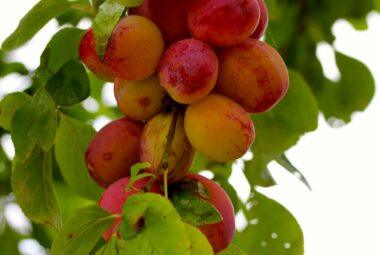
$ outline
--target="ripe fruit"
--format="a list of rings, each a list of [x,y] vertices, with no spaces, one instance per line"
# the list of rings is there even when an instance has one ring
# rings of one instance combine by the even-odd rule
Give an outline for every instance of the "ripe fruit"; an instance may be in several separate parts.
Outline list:
[[[167,104],[166,96],[168,96],[165,90],[160,86],[157,75],[154,75],[146,79],[138,81],[133,81],[123,80],[119,78],[115,78],[114,92],[118,107],[121,112],[132,119],[137,120],[146,120],[158,113],[164,110]]]
[[[197,0],[192,6],[189,11],[188,18],[188,24],[191,34],[196,38],[216,46],[225,46],[234,45],[242,42],[251,35],[258,25],[260,14],[259,6],[256,0]]]
[[[223,220],[220,222],[213,224],[208,224],[198,227],[203,234],[205,235],[212,246],[215,254],[225,249],[230,244],[233,239],[235,230],[235,224],[234,211],[233,206],[228,196],[224,190],[217,184],[211,180],[198,174],[190,174],[185,177],[185,179],[194,180],[198,181],[206,188],[209,193],[209,198],[200,197],[214,205],[221,215]]]
[[[197,102],[208,94],[214,87],[216,82],[218,71],[218,60],[214,51],[205,43],[196,39],[185,39],[172,44],[165,52],[159,66],[159,79],[160,83],[174,100],[180,103],[187,104]]]
[[[147,78],[155,72],[164,49],[164,42],[160,31],[156,25],[145,17],[131,15],[121,19],[114,29],[105,53],[105,57],[104,62],[115,72],[117,77],[127,80],[139,80]]]
[[[220,93],[229,97],[237,102],[244,107],[246,111],[253,113],[260,113],[270,110],[274,105],[280,101],[287,91],[289,82],[287,68],[280,55],[269,45],[264,42],[254,39],[249,39],[241,44],[221,49],[218,55],[220,67],[219,75],[216,90]]]
[[[222,95],[216,94],[211,94],[199,102],[188,106],[185,115],[185,131],[192,146],[202,154],[212,160],[220,162],[225,162],[239,158],[245,154],[252,143],[255,135],[253,124],[247,112],[238,104],[232,100]]]
[[[97,133],[88,146],[85,156],[86,164],[90,175],[100,186],[105,188],[115,181],[130,174],[130,167],[139,161],[139,148],[140,140],[144,124],[141,122],[135,121],[126,117],[111,122],[105,126]]]
[[[251,37],[251,38],[260,39],[263,35],[267,27],[268,23],[268,12],[267,7],[264,0],[257,0],[257,1],[259,5],[260,13],[260,17],[259,22],[254,32]]]
[[[130,8],[130,14],[135,14],[143,16],[151,20],[158,26],[161,31],[166,42],[172,42],[191,37],[190,33],[187,26],[187,14],[189,6],[192,0],[145,0],[142,5],[136,8]]]
[[[150,170],[153,174],[157,170],[163,156],[167,140],[167,136],[169,131],[173,115],[172,113],[160,113],[148,121],[144,128],[141,140],[140,151],[140,158],[141,162],[149,162],[152,166]],[[171,145],[171,149],[169,153],[168,166],[169,171],[168,174],[168,182],[171,183],[181,179],[187,172],[193,163],[195,155],[195,151],[187,139],[184,128],[184,118],[182,114],[178,114],[176,125],[174,138]]]
[[[133,183],[134,189],[130,189],[127,193],[126,188],[130,179],[129,176],[118,180],[110,185],[103,193],[98,203],[100,207],[111,213],[116,214],[121,214],[125,201],[131,196],[135,194],[140,192],[147,184],[149,179],[140,179]],[[118,226],[121,222],[121,217],[115,220],[110,228],[106,230],[103,234],[103,238],[107,241],[109,240],[114,232],[118,232]],[[158,184],[154,182],[149,192],[152,192],[160,194],[162,193]]]
[[[109,82],[113,82],[115,77],[112,71],[107,65],[102,62],[96,52],[95,46],[95,42],[93,30],[91,27],[84,35],[80,43],[79,52],[80,58],[90,71],[95,74],[99,78]]]

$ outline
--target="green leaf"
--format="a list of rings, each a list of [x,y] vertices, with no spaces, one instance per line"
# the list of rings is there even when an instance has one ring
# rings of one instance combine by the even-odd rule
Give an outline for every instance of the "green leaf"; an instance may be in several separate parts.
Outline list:
[[[51,152],[46,152],[36,145],[28,155],[20,158],[16,156],[13,163],[13,170],[11,180],[12,188],[18,203],[27,217],[36,223],[45,224],[50,224],[56,228],[60,228],[61,220],[59,208],[53,187],[52,174],[52,157]]]
[[[280,103],[272,110],[264,114],[257,115],[253,117],[257,136],[253,147],[259,147],[260,153],[281,153],[285,151],[295,144],[299,137],[305,133],[316,129],[318,125],[318,113],[319,111],[317,102],[311,90],[303,78],[297,73],[295,71],[289,70],[289,77],[290,83],[288,91],[286,95]]]
[[[36,93],[29,102],[16,112],[12,122],[11,129],[12,140],[14,144],[16,155],[21,159],[25,158],[37,145],[45,151],[49,151],[52,147],[55,139],[57,122],[57,116],[54,101],[46,90],[43,88],[36,92]]]
[[[85,152],[90,141],[97,132],[89,125],[71,118],[61,113],[59,127],[57,133],[55,149],[55,156],[62,174],[68,186],[82,196],[94,200],[98,200],[101,194],[102,190],[93,180],[88,173],[85,163]]]
[[[88,77],[85,69],[80,61],[76,59],[71,59],[55,74],[49,79],[46,88],[53,98],[58,105],[65,106],[71,106],[80,102],[87,98],[90,94],[90,85]]]
[[[327,86],[324,91],[321,92],[320,99],[321,108],[327,120],[332,117],[344,120],[347,124],[351,119],[351,115],[357,111],[364,111],[374,96],[375,90],[375,83],[371,73],[367,67],[362,63],[354,59],[337,52],[336,53],[336,59],[337,65],[341,73],[341,79],[338,83],[328,82]]]
[[[121,225],[121,237],[126,240],[125,244],[128,249],[128,255],[144,255],[148,254],[153,255],[167,254],[190,255],[190,242],[186,233],[186,229],[178,214],[168,199],[159,195],[151,193],[135,194],[128,198],[123,208],[123,221]]]
[[[0,50],[0,77],[4,77],[9,74],[12,73],[18,73],[24,75],[28,74],[29,71],[28,70],[22,63],[14,62],[10,63],[6,62],[6,57],[7,57],[4,51],[2,50]]]
[[[125,241],[123,240],[118,240],[116,236],[114,234],[109,241],[108,240],[107,244],[97,251],[95,255],[115,255],[126,254],[125,245]]]
[[[126,7],[134,7],[139,6],[145,1],[143,0],[116,0],[119,4],[124,5]]]
[[[41,0],[22,18],[18,26],[14,32],[3,42],[2,47],[3,50],[8,51],[13,50],[21,46],[27,42],[43,27],[53,18],[65,12],[71,8],[76,8],[81,7],[86,8],[86,6],[79,3],[75,2],[60,0]]]
[[[279,164],[291,173],[298,177],[301,182],[311,191],[312,191],[312,189],[306,178],[302,173],[302,172],[297,169],[284,154],[275,159]]]
[[[190,255],[214,255],[214,253],[212,247],[208,241],[208,240],[203,234],[200,230],[193,226],[185,223],[184,225],[185,225],[186,232],[190,241]]]
[[[270,162],[283,153],[291,147],[296,144],[300,137],[307,132],[315,130],[318,125],[318,115],[319,111],[317,102],[313,94],[305,80],[295,71],[289,69],[289,75],[290,83],[288,91],[286,95],[283,99],[275,108],[268,112],[263,114],[253,116],[256,133],[256,139],[253,145],[253,152],[254,156],[252,160],[245,163],[245,173],[251,185],[271,186],[274,185],[274,181],[269,172],[267,166]]]
[[[133,188],[133,184],[138,180],[148,177],[154,177],[154,175],[150,173],[140,173],[141,171],[150,167],[151,167],[151,164],[149,162],[145,162],[143,163],[137,163],[132,166],[130,172],[130,178],[127,186],[126,191],[128,191]]]
[[[246,253],[237,246],[233,244],[230,244],[227,248],[218,254],[219,255],[246,255]]]
[[[108,44],[109,39],[115,26],[123,14],[125,7],[117,2],[116,0],[106,0],[100,6],[97,14],[93,22],[93,26],[95,39],[96,50],[101,59],[103,59],[106,48]]]
[[[200,182],[196,182],[193,180],[183,180],[171,185],[169,193],[171,202],[181,217],[183,221],[192,225],[199,226],[209,224],[213,224],[222,221],[222,217],[218,210],[214,206],[213,204],[204,199],[208,197],[208,194],[204,186]]]
[[[273,255],[273,254],[280,255],[303,255],[304,249],[303,233],[298,223],[291,213],[284,207],[273,200],[266,197],[258,192],[254,192],[254,196],[249,202],[253,205],[246,216],[250,223],[244,231],[240,233],[236,233],[234,242],[248,254]]]
[[[7,95],[1,100],[0,105],[0,126],[6,130],[10,130],[11,128],[11,124],[14,116],[17,110],[21,108],[30,101],[31,97],[27,94],[22,92],[16,92]]]
[[[0,254],[6,254],[17,255],[21,254],[18,248],[18,244],[22,238],[22,235],[18,233],[13,230],[5,223],[5,229],[3,229],[0,221]]]
[[[253,159],[248,161],[244,162],[244,172],[251,186],[258,185],[258,186],[267,187],[274,186],[276,183],[271,174],[267,166],[276,156],[276,154],[263,154],[258,152],[254,152],[254,156]]]
[[[41,56],[40,65],[37,70],[36,75],[41,83],[44,84],[48,81],[48,79],[61,69],[63,65],[67,63],[70,59],[79,59],[79,50],[78,52],[79,45],[85,31],[75,28],[64,28],[59,31],[54,35],[45,48]]]
[[[84,18],[91,18],[93,10],[89,8],[89,10],[71,9],[60,15],[56,17],[57,20],[60,26],[62,26],[66,24],[71,24],[69,25],[77,26],[80,21]],[[88,5],[88,7],[91,7],[89,2],[91,1],[87,0],[78,0],[78,2],[80,2],[84,6]]]
[[[96,205],[90,205],[79,210],[66,222],[61,230],[56,237],[52,245],[51,251],[51,255],[80,255],[89,254],[92,249],[100,238],[105,230],[111,226],[116,217],[115,215],[110,214]]]

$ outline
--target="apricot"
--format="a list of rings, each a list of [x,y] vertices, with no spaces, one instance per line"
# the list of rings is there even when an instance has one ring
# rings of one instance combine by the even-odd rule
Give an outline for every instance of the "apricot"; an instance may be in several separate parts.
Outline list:
[[[151,20],[158,26],[162,33],[165,41],[169,43],[177,41],[183,39],[191,37],[190,33],[187,26],[187,15],[188,9],[192,0],[145,0],[142,5],[136,8],[131,8],[129,11],[130,14],[135,14],[143,16]]]
[[[123,209],[124,204],[129,197],[140,192],[145,188],[147,184],[149,179],[142,179],[138,180],[133,183],[133,189],[126,191],[130,178],[129,176],[120,179],[111,184],[102,194],[100,198],[98,203],[100,207],[111,213],[116,214],[121,214]],[[103,233],[103,237],[107,242],[115,232],[119,236],[118,228],[122,220],[121,216],[120,218],[115,219],[115,220],[110,228]],[[158,194],[162,194],[159,185],[155,182],[152,186],[149,192],[153,192]]]
[[[208,158],[215,161],[222,162],[226,162],[239,158],[245,154],[254,140],[255,134],[253,124],[247,112],[238,104],[232,100],[222,95],[216,94],[211,94],[199,102],[189,105],[185,113],[185,131],[192,146],[199,152]]]
[[[173,44],[166,50],[159,65],[159,79],[160,83],[174,100],[180,103],[187,104],[193,103],[198,101],[207,95],[214,87],[216,83],[218,72],[218,60],[216,55],[212,48],[205,43],[196,39],[184,39]]]
[[[233,239],[235,230],[235,222],[234,209],[231,201],[227,194],[218,184],[211,180],[198,174],[190,174],[186,175],[184,179],[199,181],[206,189],[209,193],[209,197],[199,196],[203,199],[213,204],[218,211],[221,215],[223,220],[217,223],[198,226],[198,229],[205,235],[212,246],[215,254],[227,248]]]
[[[259,5],[260,13],[260,17],[259,22],[254,32],[251,36],[251,38],[260,39],[263,35],[267,27],[269,18],[268,16],[268,12],[266,4],[264,0],[257,0],[257,1]]]
[[[95,42],[93,30],[91,27],[84,35],[80,43],[79,50],[79,54],[82,61],[91,72],[100,79],[105,81],[112,82],[114,81],[115,76],[112,70],[104,63],[100,59],[96,52],[95,46]]]
[[[240,43],[247,39],[254,31],[259,23],[260,11],[259,6],[256,0],[197,0],[191,7],[188,14],[188,26],[192,35],[196,38],[216,46],[228,46]]]
[[[289,81],[287,67],[277,51],[269,45],[256,39],[247,39],[244,43],[234,46],[221,49],[218,56],[219,58],[220,70],[216,90],[220,93],[234,100],[244,107],[246,111],[253,113],[261,113],[269,110],[277,104],[285,95],[288,88]]]
[[[160,113],[149,120],[146,124],[143,131],[140,147],[140,162],[149,162],[153,166],[148,170],[153,173],[156,173],[162,159],[167,141],[167,137],[170,127],[173,115],[172,113]],[[186,136],[184,128],[184,118],[183,114],[179,113],[177,118],[174,136],[168,156],[168,183],[172,183],[182,178],[189,170],[195,158],[195,150],[190,144]],[[162,176],[158,177],[162,179]]]
[[[146,79],[137,81],[133,81],[123,80],[119,78],[115,78],[114,92],[118,107],[121,112],[132,119],[137,120],[146,120],[150,118],[156,114],[164,110],[168,102],[167,98],[168,96],[165,90],[160,86],[157,75],[154,75]]]
[[[139,80],[147,78],[153,74],[156,69],[164,49],[164,42],[160,30],[155,24],[145,17],[135,15],[131,15],[121,19],[115,27],[113,31],[108,45],[106,49],[104,61],[116,74],[117,77],[127,80]]]
[[[98,185],[105,188],[115,181],[130,174],[130,167],[139,161],[139,148],[140,140],[144,125],[142,122],[135,121],[125,117],[111,122],[102,128],[95,136],[87,148],[85,156],[86,165],[90,175],[96,181]]]

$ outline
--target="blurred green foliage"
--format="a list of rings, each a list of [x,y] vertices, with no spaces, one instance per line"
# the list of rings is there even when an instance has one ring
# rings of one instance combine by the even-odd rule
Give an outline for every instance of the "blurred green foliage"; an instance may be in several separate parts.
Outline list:
[[[244,166],[244,173],[251,186],[251,197],[246,205],[237,199],[236,188],[227,183],[232,171],[232,164],[219,164],[198,156],[193,171],[212,170],[216,179],[229,194],[237,212],[241,210],[249,221],[248,227],[236,236],[235,242],[248,254],[283,254],[298,255],[303,254],[303,234],[296,220],[283,206],[257,192],[254,187],[261,186],[265,187],[276,185],[268,170],[268,163],[274,160],[283,160],[285,152],[296,143],[301,136],[317,128],[318,114],[322,113],[327,121],[332,118],[350,122],[353,112],[364,111],[374,95],[374,81],[367,67],[358,61],[339,52],[335,52],[337,65],[342,78],[335,83],[324,76],[321,64],[316,55],[317,44],[323,42],[332,45],[335,39],[331,29],[337,19],[347,19],[356,29],[363,30],[367,28],[366,15],[373,10],[380,11],[380,0],[266,0],[270,15],[270,22],[264,39],[279,51],[290,70],[290,89],[284,100],[273,110],[262,115],[252,116],[256,126],[257,140],[252,149],[254,158],[240,163]],[[14,63],[7,60],[7,53],[0,51],[0,78],[10,74],[29,75],[35,74],[26,94],[14,94],[0,102],[0,137],[8,134],[11,127],[11,121],[16,110],[22,108],[25,114],[33,116],[32,110],[25,106],[29,99],[28,94],[34,98],[42,83],[51,82],[59,83],[62,79],[50,80],[71,68],[63,69],[67,62],[78,58],[77,47],[83,31],[75,28],[64,28],[53,37],[41,57],[41,66],[36,70],[27,70],[22,63]],[[53,171],[54,184],[64,223],[77,209],[94,202],[80,196],[97,199],[88,193],[89,186],[70,188],[63,181],[62,175],[71,187],[74,174],[68,170],[60,174],[56,160],[63,169],[76,168],[83,169],[83,161],[72,156],[73,165],[64,165],[62,158],[66,147],[81,150],[88,137],[77,146],[69,142],[73,137],[60,126],[60,147],[55,156],[50,149],[53,137],[48,141],[38,140],[41,131],[23,118],[18,121],[20,126],[30,126],[31,140],[36,139],[36,145],[29,149],[38,151],[35,157],[50,153],[49,171]],[[43,0],[23,20],[20,29],[2,45],[3,49],[13,49],[26,42],[51,18],[56,17],[60,25],[66,24],[77,25],[81,19],[91,17],[103,1],[94,1],[94,9],[89,5],[89,1]],[[15,202],[11,195],[11,160],[0,146],[0,254],[19,254],[17,246],[20,240],[32,237],[48,250],[57,232],[50,227],[33,223],[31,233],[25,234],[19,233],[9,225],[4,215],[4,208],[11,202]],[[98,103],[98,110],[88,112],[82,104],[71,105],[88,96],[88,80],[81,75],[69,81],[82,85],[82,90],[70,96],[66,93],[72,92],[68,82],[60,82],[61,90],[56,93],[64,93],[73,101],[61,103],[59,110],[66,120],[70,117],[82,122],[84,126],[76,125],[78,129],[87,130],[86,137],[94,133],[86,126],[92,123],[97,116],[103,115],[113,119],[121,115],[116,109],[106,105],[102,98],[103,83],[89,73],[89,81],[91,89],[90,97]],[[282,161],[285,168],[292,172],[296,172],[290,162]],[[16,136],[16,145],[26,141]],[[34,184],[30,183],[28,188],[32,191]],[[39,146],[48,151],[44,153]],[[100,192],[95,189],[96,197]],[[17,126],[12,132],[17,132]]]

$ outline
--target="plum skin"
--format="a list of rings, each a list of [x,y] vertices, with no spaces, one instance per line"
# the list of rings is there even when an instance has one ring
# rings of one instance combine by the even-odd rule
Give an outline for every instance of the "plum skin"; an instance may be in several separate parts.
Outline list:
[[[265,33],[266,27],[267,29],[269,19],[268,12],[266,4],[264,0],[257,0],[257,1],[259,5],[260,13],[260,17],[259,22],[254,32],[251,36],[251,38],[260,39],[263,35]]]
[[[234,209],[231,201],[227,194],[218,184],[211,180],[201,175],[197,174],[189,174],[184,177],[184,179],[193,180],[199,181],[208,191],[210,196],[208,198],[200,197],[214,205],[221,215],[223,220],[217,223],[198,226],[199,230],[205,235],[212,246],[215,253],[216,254],[221,251],[228,247],[228,246],[232,241],[234,236],[235,230],[235,218]]]
[[[192,146],[200,153],[213,161],[226,162],[239,158],[245,154],[254,140],[255,136],[254,126],[248,114],[239,104],[225,96],[216,93],[212,93],[199,102],[188,106],[185,115],[185,131]]]
[[[138,180],[132,184],[134,188],[127,191],[125,191],[130,179],[129,175],[116,181],[109,186],[102,194],[98,202],[99,206],[109,212],[115,214],[121,214],[124,204],[129,197],[142,191],[142,189],[146,187],[149,179],[147,178]],[[123,219],[120,217],[113,222],[111,227],[106,230],[103,234],[103,238],[107,241],[109,240],[115,231],[119,234],[116,229]],[[153,192],[159,194],[163,194],[158,184],[154,182],[149,192]]]
[[[160,86],[157,75],[154,75],[146,79],[137,81],[133,81],[123,80],[119,78],[115,79],[114,89],[114,93],[117,103],[118,109],[124,114],[132,119],[137,120],[147,120],[152,117],[156,114],[164,110],[167,105],[168,100],[167,99],[168,96],[165,90]]]
[[[149,162],[152,166],[149,170],[150,172],[155,173],[162,160],[167,139],[167,135],[169,131],[173,115],[172,113],[160,113],[149,120],[145,125],[141,139],[140,148],[140,162]],[[168,183],[172,183],[181,179],[189,170],[195,158],[195,150],[191,145],[186,135],[184,128],[184,119],[183,114],[178,113],[174,137],[172,142],[168,160]],[[162,182],[163,180],[162,175],[157,178]]]
[[[239,44],[249,37],[254,31],[259,23],[260,11],[259,6],[256,0],[196,0],[189,10],[188,17],[188,26],[192,35],[196,38],[209,43],[215,46],[229,46]]]
[[[96,181],[99,186],[106,188],[115,181],[130,174],[130,167],[139,161],[139,145],[144,125],[142,122],[134,121],[127,117],[119,119],[115,120],[109,123],[100,130],[94,137],[88,146],[85,155],[85,160],[87,168],[91,177]]]
[[[79,49],[79,55],[81,60],[92,73],[96,76],[102,80],[110,82],[114,82],[115,75],[111,69],[104,63],[102,61],[96,53],[94,33],[91,27],[84,35],[80,42]]]
[[[141,80],[149,77],[155,72],[164,49],[164,43],[161,32],[155,24],[145,17],[135,15],[131,15],[122,18],[115,27],[110,38],[108,45],[105,52],[104,62],[115,72],[117,77],[127,80]]]
[[[190,33],[187,26],[187,15],[189,7],[193,0],[164,0],[166,1],[158,0],[145,0],[142,5],[136,8],[132,8],[129,10],[130,14],[135,15],[140,15],[145,17],[149,19],[155,23],[160,29],[166,42],[169,44],[176,41],[187,38],[191,37]]]
[[[220,67],[218,81],[215,88],[217,92],[222,94],[232,99],[244,107],[245,110],[251,113],[260,113],[268,111],[274,107],[285,95],[288,89],[289,84],[289,80],[287,68],[284,62],[278,52],[268,44],[259,40],[249,38],[244,43],[234,46],[223,48],[218,52],[219,64]]]
[[[208,94],[215,86],[218,74],[218,60],[214,50],[205,43],[196,39],[184,39],[173,44],[166,50],[160,62],[158,75],[161,86],[165,88],[169,95],[176,101],[183,104],[188,104],[196,102],[200,100]]]

